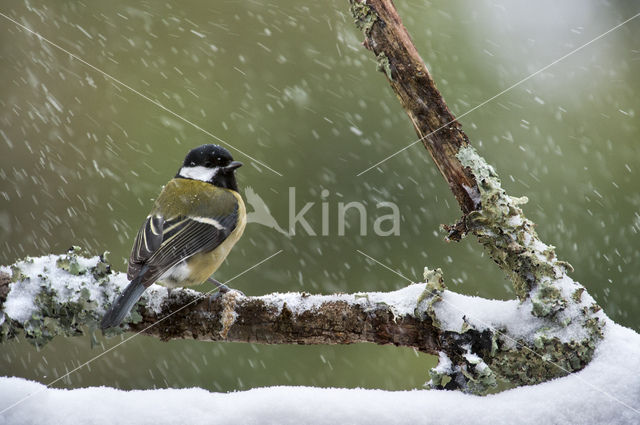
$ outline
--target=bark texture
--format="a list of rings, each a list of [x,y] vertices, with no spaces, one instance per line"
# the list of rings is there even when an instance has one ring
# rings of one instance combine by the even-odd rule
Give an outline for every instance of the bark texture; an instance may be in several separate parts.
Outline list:
[[[152,285],[124,321],[122,327],[108,330],[107,334],[118,334],[124,331],[140,332],[166,340],[187,338],[205,341],[223,341],[274,344],[349,344],[366,342],[411,347],[422,352],[436,354],[445,349],[454,357],[464,351],[448,342],[450,332],[441,331],[426,312],[425,284],[415,284],[394,292],[323,295],[312,295],[305,293],[271,294],[259,297],[247,297],[235,291],[211,297],[189,289],[174,289],[169,297],[167,290],[157,285]],[[124,273],[113,273],[103,257],[87,258],[81,250],[75,248],[64,255],[25,259],[11,266],[11,274],[0,272],[0,341],[7,340],[23,332],[28,340],[41,347],[57,335],[79,335],[87,328],[96,330],[104,313],[128,282]]]
[[[391,0],[350,0],[352,13],[356,24],[364,33],[364,46],[373,52],[378,63],[378,69],[384,72],[392,89],[398,97],[405,111],[408,115],[418,136],[451,189],[462,210],[465,214],[477,209],[478,190],[474,175],[463,166],[456,156],[461,148],[468,145],[468,138],[444,101],[424,63],[416,49]]]
[[[297,344],[301,345],[371,343],[411,347],[423,352],[434,354],[441,349],[439,341],[440,331],[433,326],[430,318],[419,319],[411,315],[396,316],[391,305],[367,303],[361,304],[339,300],[332,296],[314,296],[314,307],[310,309],[290,309],[285,302],[281,305],[276,296],[269,301],[261,297],[245,297],[233,291],[212,301],[198,298],[201,294],[179,290],[177,294],[173,294],[158,313],[142,308],[142,321],[129,325],[132,331],[139,331],[165,339],[188,338],[210,341],[244,342],[270,344]],[[198,301],[161,322],[158,326],[147,328],[163,317],[194,300]],[[310,295],[301,293],[294,296],[301,302]],[[295,300],[289,293],[288,300]],[[346,296],[355,299],[355,295]],[[359,294],[360,298],[367,294]]]

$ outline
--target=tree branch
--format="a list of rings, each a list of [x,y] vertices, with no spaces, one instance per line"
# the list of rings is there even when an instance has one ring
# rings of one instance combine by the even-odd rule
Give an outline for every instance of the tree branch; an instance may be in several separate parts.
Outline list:
[[[468,332],[464,335],[443,330],[434,325],[431,296],[441,285],[441,275],[431,273],[435,284],[414,284],[394,292],[323,295],[312,295],[304,293],[271,294],[258,297],[247,297],[233,290],[221,296],[210,297],[189,289],[174,289],[169,298],[167,289],[155,284],[147,289],[140,301],[126,318],[121,328],[109,329],[107,335],[119,334],[125,331],[140,332],[166,340],[186,338],[207,341],[228,341],[273,344],[349,344],[366,342],[410,347],[429,354],[447,353],[452,358],[460,358],[473,346],[483,351],[491,345],[491,333]],[[58,335],[81,335],[86,329],[95,333],[104,313],[128,283],[125,273],[112,273],[104,257],[88,257],[80,248],[74,248],[65,255],[28,258],[0,270],[0,343],[22,332],[31,343],[42,346]]]
[[[443,363],[432,371],[432,387],[459,387],[469,391],[482,392],[495,383],[496,377],[502,377],[516,383],[536,383],[585,366],[593,350],[576,350],[574,327],[552,328],[549,320],[531,316],[529,305],[467,297],[445,290],[441,272],[425,270],[425,283],[412,285],[394,292],[323,295],[311,295],[303,293],[271,294],[259,297],[246,297],[234,291],[212,298],[188,289],[174,289],[169,298],[167,289],[155,284],[150,287],[120,328],[108,330],[108,335],[129,331],[146,333],[164,340],[186,338],[208,341],[228,341],[276,344],[348,344],[366,342],[411,347],[423,352],[438,355]],[[0,342],[9,339],[22,332],[29,341],[41,347],[57,335],[80,335],[86,330],[95,332],[104,313],[128,283],[125,273],[112,273],[104,257],[88,257],[78,247],[63,255],[28,258],[0,270]],[[543,353],[551,362],[540,360]]]
[[[520,206],[527,202],[527,197],[515,198],[506,194],[496,172],[470,145],[467,137],[446,104],[418,53],[391,0],[349,0],[356,25],[363,31],[364,39],[363,45],[375,54],[379,70],[383,71],[390,85],[400,100],[416,131],[453,193],[463,212],[463,218],[454,226],[446,226],[450,239],[458,240],[468,232],[475,234],[490,256],[508,276],[521,303],[521,308],[546,321],[536,332],[543,336],[545,328],[556,329],[571,328],[580,334],[567,344],[560,339],[550,338],[551,344],[541,348],[539,342],[537,355],[551,351],[581,351],[584,359],[590,359],[596,344],[601,337],[604,324],[599,307],[582,286],[567,275],[572,269],[568,263],[558,260],[553,246],[542,243],[534,229],[535,224],[526,218]],[[494,363],[492,367],[503,369],[502,375],[509,374],[508,368]],[[565,372],[581,369],[571,365]],[[530,368],[536,359],[531,358]]]
[[[189,289],[174,289],[169,297],[166,289],[157,284],[148,289],[132,315],[127,317],[124,329],[155,336],[164,340],[186,338],[207,341],[249,342],[271,344],[348,344],[365,342],[412,347],[421,351],[436,354],[441,348],[439,342],[440,331],[432,325],[430,317],[418,318],[414,313],[419,295],[424,291],[424,285],[412,285],[396,292],[325,295],[311,295],[303,293],[272,294],[259,297],[247,297],[235,291],[211,297]],[[32,342],[41,346],[58,334],[72,335],[80,333],[85,326],[95,331],[104,312],[127,283],[126,276],[121,273],[111,274],[109,264],[99,257],[86,258],[79,249],[65,255],[31,258],[13,265],[11,275],[0,271],[0,312],[6,313],[2,335],[6,338],[14,335],[21,329]],[[121,333],[120,328],[107,333]]]
[[[391,0],[349,0],[351,4],[351,11],[357,25],[364,33],[364,46],[375,54],[379,70],[383,71],[411,121],[417,134],[451,189],[462,210],[465,214],[477,209],[479,192],[474,176],[461,162],[457,157],[459,150],[468,145],[468,138],[444,101],[424,63],[418,53]]]

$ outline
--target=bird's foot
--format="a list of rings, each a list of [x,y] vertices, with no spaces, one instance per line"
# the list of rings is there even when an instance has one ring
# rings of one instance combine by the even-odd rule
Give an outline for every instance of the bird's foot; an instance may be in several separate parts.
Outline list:
[[[212,304],[222,297],[223,294],[219,291],[214,292],[216,293],[211,294],[207,297],[208,303],[208,310],[210,311],[212,307]]]
[[[213,278],[209,278],[207,281],[213,284],[218,288],[218,292],[216,292],[216,296],[220,296],[230,291],[234,291],[238,292],[241,296],[245,297],[246,295],[242,292],[236,289],[229,288],[228,286],[220,282]]]
[[[210,310],[212,303],[216,301],[230,291],[234,291],[238,293],[243,297],[245,297],[245,294],[238,290],[232,289],[226,285],[210,277],[207,281],[214,284],[217,288],[219,290],[212,294],[208,296],[209,306]]]

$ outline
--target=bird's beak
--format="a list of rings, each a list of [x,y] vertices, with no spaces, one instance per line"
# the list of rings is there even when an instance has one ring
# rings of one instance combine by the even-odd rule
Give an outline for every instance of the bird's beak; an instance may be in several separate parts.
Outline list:
[[[238,161],[232,161],[229,165],[225,167],[225,170],[228,171],[233,171],[243,165],[244,164]]]

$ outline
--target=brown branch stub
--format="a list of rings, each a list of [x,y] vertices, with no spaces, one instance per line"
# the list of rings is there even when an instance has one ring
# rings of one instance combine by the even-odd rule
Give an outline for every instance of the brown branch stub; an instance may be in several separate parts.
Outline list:
[[[477,209],[478,190],[474,175],[460,163],[456,156],[461,147],[468,145],[468,139],[453,115],[448,108],[416,49],[391,0],[350,0],[352,14],[358,27],[364,32],[364,46],[375,54],[379,70],[383,71],[409,117],[417,134],[451,189],[462,210],[466,214]]]
[[[453,241],[458,242],[467,234],[468,230],[465,220],[466,216],[464,216],[453,225],[442,224],[442,228],[448,233],[446,240],[449,241]]]

